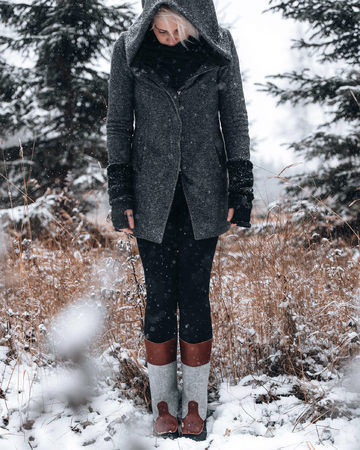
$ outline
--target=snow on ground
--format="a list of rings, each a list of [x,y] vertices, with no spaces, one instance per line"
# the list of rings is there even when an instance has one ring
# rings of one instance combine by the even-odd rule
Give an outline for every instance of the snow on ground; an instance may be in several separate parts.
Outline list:
[[[311,408],[311,400],[306,404],[293,394],[302,388],[301,381],[288,377],[246,376],[235,387],[223,382],[220,387],[218,401],[209,404],[208,437],[206,441],[198,443],[185,438],[172,441],[154,437],[152,430],[152,417],[145,408],[125,398],[119,385],[114,383],[115,375],[119,369],[119,361],[110,350],[97,359],[72,366],[48,361],[44,355],[36,363],[31,360],[29,353],[24,353],[15,361],[8,357],[9,348],[0,346],[0,415],[0,450],[63,450],[77,450],[85,447],[91,450],[143,450],[157,448],[161,450],[198,449],[222,450],[227,449],[276,450],[317,449],[360,450],[360,395],[356,390],[359,386],[357,371],[341,381],[307,383],[309,389],[326,405],[329,400],[348,416],[328,418],[311,424],[309,419],[304,423],[297,423],[297,418]]]

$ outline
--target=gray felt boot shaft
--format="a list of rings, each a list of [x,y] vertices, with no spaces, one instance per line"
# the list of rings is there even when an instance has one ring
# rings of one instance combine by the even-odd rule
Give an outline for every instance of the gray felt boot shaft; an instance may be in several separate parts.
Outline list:
[[[155,422],[159,414],[157,406],[162,400],[167,403],[170,414],[176,418],[178,414],[178,395],[177,372],[177,362],[175,361],[167,365],[159,366],[148,363],[148,372],[149,376],[152,406],[154,418]]]
[[[207,397],[208,389],[208,383],[210,368],[210,363],[197,367],[191,367],[182,363],[183,390],[182,393],[182,419],[188,414],[188,404],[190,401],[194,401],[198,403],[198,411],[200,416],[204,421],[206,420],[208,399]]]

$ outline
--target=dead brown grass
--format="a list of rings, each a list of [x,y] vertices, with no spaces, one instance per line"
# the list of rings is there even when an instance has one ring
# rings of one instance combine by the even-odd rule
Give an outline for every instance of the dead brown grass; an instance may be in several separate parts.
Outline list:
[[[233,235],[221,240],[214,266],[212,293],[215,337],[218,347],[217,363],[223,374],[231,373],[235,379],[251,373],[263,372],[272,375],[286,374],[308,378],[327,379],[358,351],[358,305],[357,293],[359,285],[358,276],[358,263],[354,256],[357,251],[340,240],[334,241],[325,238],[313,243],[306,230],[310,228],[310,223],[296,222],[289,215],[286,220],[271,228],[273,232],[245,236]]]
[[[319,242],[308,235],[309,223],[297,222],[282,212],[274,226],[273,216],[271,231],[246,235],[242,232],[232,231],[220,238],[212,272],[211,293],[214,339],[213,372],[217,379],[229,377],[234,381],[250,373],[287,374],[308,378],[326,379],[339,370],[358,350],[358,261],[353,255],[358,251],[340,240],[323,239]],[[0,316],[2,343],[10,343],[13,349],[38,352],[44,351],[44,330],[50,328],[52,319],[69,305],[81,301],[100,304],[104,320],[102,336],[95,346],[99,353],[115,343],[133,352],[137,359],[145,358],[142,332],[146,294],[141,266],[135,241],[128,238],[120,239],[114,234],[112,243],[105,248],[97,245],[83,247],[70,241],[66,243],[46,240],[15,240],[2,259],[1,268],[4,278]]]

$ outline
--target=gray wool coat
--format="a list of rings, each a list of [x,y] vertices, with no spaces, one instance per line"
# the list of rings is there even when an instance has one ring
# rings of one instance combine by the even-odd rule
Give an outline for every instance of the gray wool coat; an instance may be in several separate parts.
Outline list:
[[[161,243],[172,203],[177,181],[180,173],[192,223],[195,240],[217,236],[227,231],[231,225],[227,222],[229,181],[227,168],[230,162],[237,163],[237,171],[249,168],[249,144],[248,121],[237,54],[230,32],[218,26],[213,0],[144,0],[143,12],[128,31],[122,34],[115,45],[112,56],[107,124],[108,167],[110,203],[112,207],[115,229],[128,227],[124,210],[131,207],[134,211],[135,236],[157,243]],[[140,70],[136,63],[136,55],[156,11],[163,2],[173,7],[191,22],[219,57],[216,61],[209,60],[177,91],[167,86],[160,75],[149,69]],[[249,176],[239,188],[251,189],[252,181]],[[241,226],[250,226],[247,219]]]

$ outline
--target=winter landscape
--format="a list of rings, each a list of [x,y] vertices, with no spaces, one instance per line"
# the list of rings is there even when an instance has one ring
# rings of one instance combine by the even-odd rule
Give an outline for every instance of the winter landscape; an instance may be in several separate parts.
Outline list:
[[[78,236],[79,243],[50,237],[41,243],[25,240],[2,245],[7,251],[2,260],[1,416],[2,420],[0,448],[76,449],[81,447],[126,449],[169,448],[260,448],[275,449],[320,448],[359,449],[359,372],[357,320],[358,314],[358,250],[340,241],[322,238],[315,232],[307,236],[309,246],[303,242],[309,222],[295,222],[288,216],[284,221],[256,225],[250,235],[231,232],[220,240],[214,265],[211,286],[215,348],[213,354],[208,407],[208,440],[201,444],[182,438],[174,441],[155,438],[153,434],[143,338],[141,331],[145,296],[142,272],[134,242],[128,238],[118,239],[109,232],[107,245],[100,245],[90,234]]]
[[[118,34],[130,26],[140,8],[119,1],[0,1],[0,134],[2,154],[0,184],[0,450],[76,450],[84,447],[94,450],[200,449],[309,450],[321,449],[360,450],[359,254],[359,140],[360,96],[358,63],[360,32],[360,4],[354,0],[263,1],[264,9],[273,7],[273,14],[306,27],[305,35],[296,37],[293,51],[301,54],[297,65],[274,78],[257,80],[262,90],[283,104],[295,107],[289,125],[295,123],[297,141],[289,144],[290,151],[307,161],[309,169],[290,177],[292,166],[273,172],[278,153],[273,141],[267,141],[274,160],[267,175],[284,187],[271,203],[259,183],[265,168],[257,166],[255,198],[251,229],[233,228],[219,239],[212,271],[210,290],[214,339],[208,395],[207,440],[199,443],[183,437],[175,440],[157,438],[154,433],[143,331],[146,290],[135,239],[114,232],[108,216],[105,128],[109,55]],[[303,117],[312,107],[321,107],[325,116],[320,128],[300,132]],[[261,161],[263,135],[253,138],[255,159]],[[219,11],[226,10],[225,2],[216,4]],[[178,377],[180,399],[182,384],[180,369]]]

